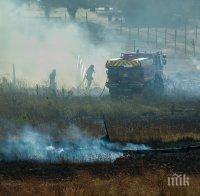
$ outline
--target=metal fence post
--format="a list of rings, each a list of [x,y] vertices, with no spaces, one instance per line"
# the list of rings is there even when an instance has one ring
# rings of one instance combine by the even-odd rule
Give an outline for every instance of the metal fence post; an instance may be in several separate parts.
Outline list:
[[[165,50],[167,47],[167,28],[165,28]]]
[[[177,51],[177,30],[175,28],[175,41],[174,45],[175,49],[175,55]]]
[[[185,55],[187,55],[187,27],[185,23]]]
[[[157,28],[155,29],[156,33],[156,50],[158,47],[158,32]]]

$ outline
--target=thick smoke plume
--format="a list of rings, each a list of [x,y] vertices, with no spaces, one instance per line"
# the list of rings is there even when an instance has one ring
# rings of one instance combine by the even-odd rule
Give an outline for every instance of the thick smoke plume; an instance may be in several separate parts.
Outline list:
[[[7,135],[6,139],[0,142],[0,161],[31,161],[48,162],[55,163],[63,161],[78,163],[89,162],[87,163],[98,162],[112,162],[123,155],[121,152],[113,151],[119,148],[120,144],[114,143],[108,143],[99,139],[91,137],[82,131],[77,127],[75,125],[71,125],[62,140],[56,141],[48,134],[39,131],[29,126],[27,126],[17,131],[17,134],[11,134]],[[120,148],[121,149],[132,150],[145,149],[149,148],[144,145],[127,144]]]
[[[94,78],[96,84],[104,85],[106,80],[105,65],[105,61],[112,57],[118,57],[121,51],[122,45],[119,37],[111,31],[103,33],[101,30],[98,30],[104,39],[99,45],[95,44],[92,40],[90,32],[85,25],[78,23],[68,21],[67,24],[47,21],[46,19],[37,17],[42,17],[45,15],[38,6],[32,6],[29,8],[25,5],[20,7],[12,4],[9,0],[2,0],[0,3],[0,77],[9,74],[9,78],[12,79],[12,64],[15,64],[16,70],[16,75],[17,79],[22,79],[33,84],[46,84],[50,73],[53,69],[57,69],[57,79],[58,87],[63,87],[67,88],[78,87],[77,83],[80,83],[83,77],[82,75],[84,71],[77,71],[77,59],[82,60],[85,70],[90,64],[94,64],[96,70]],[[200,95],[199,79],[200,68],[198,59],[190,59],[186,62],[179,59],[177,60],[169,60],[165,71],[167,76],[170,81],[167,85],[169,95],[170,94],[181,94]],[[151,50],[147,44],[143,45],[140,45],[140,49]],[[165,51],[170,54],[171,49]]]
[[[96,69],[95,80],[96,83],[103,85],[106,79],[105,68],[105,61],[112,56],[119,55],[121,48],[117,39],[113,38],[113,34],[109,33],[105,33],[104,38],[105,41],[100,44],[102,45],[96,45],[91,40],[91,36],[85,25],[73,22],[67,22],[67,24],[48,21],[46,19],[37,17],[43,17],[43,12],[36,5],[29,8],[26,6],[16,7],[9,1],[0,1],[0,74],[10,74],[10,78],[12,78],[12,64],[15,64],[16,68],[16,75],[18,79],[23,79],[33,84],[40,83],[48,80],[49,73],[56,68],[57,72],[58,87],[68,87],[70,88],[76,86],[77,68],[76,70],[77,58],[79,55],[83,60],[86,67],[93,63]]]

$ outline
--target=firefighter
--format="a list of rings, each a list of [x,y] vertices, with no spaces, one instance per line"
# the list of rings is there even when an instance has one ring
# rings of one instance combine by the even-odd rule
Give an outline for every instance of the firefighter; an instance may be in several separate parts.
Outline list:
[[[93,77],[94,72],[95,74],[94,65],[90,65],[86,72],[85,76],[86,82],[86,88],[88,91],[91,86],[92,82],[94,78]]]
[[[50,84],[50,90],[53,95],[56,95],[56,90],[57,86],[56,81],[56,71],[54,68],[49,76]]]

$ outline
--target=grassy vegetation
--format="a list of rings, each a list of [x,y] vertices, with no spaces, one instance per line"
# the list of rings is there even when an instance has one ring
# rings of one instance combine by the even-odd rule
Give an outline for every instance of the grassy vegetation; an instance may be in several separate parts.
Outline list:
[[[160,156],[138,157],[119,160],[113,164],[82,164],[84,165],[77,164],[69,165],[71,164],[61,163],[56,165],[48,164],[22,163],[23,162],[9,163],[0,164],[1,177],[0,188],[0,194],[15,195],[19,194],[22,195],[81,195],[199,195],[200,191],[199,186],[200,180],[198,175],[199,163],[198,161],[199,155],[193,154],[175,156]],[[185,173],[190,179],[190,186],[168,186],[167,178],[176,172],[178,174]]]
[[[56,137],[62,137],[62,130],[65,130],[72,122],[96,137],[105,134],[102,124],[102,116],[105,116],[110,136],[113,141],[129,141],[137,143],[145,143],[154,148],[180,146],[194,144],[200,141],[199,112],[199,100],[195,99],[160,97],[151,97],[144,95],[136,95],[130,99],[117,99],[113,100],[108,97],[97,98],[91,97],[68,97],[58,96],[56,97],[35,95],[33,92],[7,91],[2,90],[0,93],[0,135],[2,140],[6,131],[13,130],[13,135],[16,128],[28,123],[42,131],[48,131],[49,125],[55,132]],[[109,195],[200,195],[199,185],[200,181],[199,174],[199,151],[186,154],[180,154],[173,156],[164,156],[160,155],[143,157],[124,157],[111,164],[92,164],[88,165],[82,164],[79,165],[62,162],[58,164],[25,163],[21,162],[11,163],[0,163],[0,194],[5,195]],[[167,177],[175,173],[183,173],[188,175],[191,179],[189,187],[169,187],[167,184]]]
[[[55,124],[58,129],[66,129],[70,123],[74,123],[94,135],[103,134],[102,126],[98,123],[95,122],[105,116],[108,127],[112,140],[142,142],[148,142],[152,140],[160,140],[166,142],[175,141],[181,139],[190,138],[198,141],[200,137],[199,128],[199,100],[183,99],[177,100],[173,98],[147,97],[143,95],[136,95],[131,99],[127,100],[123,99],[117,100],[113,100],[108,97],[99,98],[85,97],[52,97],[29,95],[26,93],[2,92],[0,98],[0,115],[1,119],[8,119],[14,123],[20,125],[28,123],[36,127],[41,124]]]
[[[143,176],[134,177],[127,175],[119,175],[115,177],[108,179],[93,178],[92,176],[86,173],[79,174],[77,178],[70,182],[41,182],[37,180],[15,181],[1,181],[0,186],[0,194],[5,195],[36,195],[34,194],[41,195],[83,195],[87,196],[92,195],[153,195],[151,196],[160,195],[199,195],[200,193],[199,185],[200,181],[198,178],[193,178],[191,186],[187,187],[168,187],[165,172],[161,170],[156,174],[147,173]]]

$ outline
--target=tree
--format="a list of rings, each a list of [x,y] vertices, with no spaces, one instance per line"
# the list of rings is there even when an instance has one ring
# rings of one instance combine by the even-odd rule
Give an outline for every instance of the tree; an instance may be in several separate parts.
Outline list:
[[[74,19],[76,17],[76,13],[79,8],[89,8],[89,1],[87,0],[76,0],[78,1],[70,0],[66,0],[66,3],[65,4],[69,14],[72,19]]]
[[[33,3],[37,3],[41,6],[45,13],[45,17],[49,17],[51,10],[58,8],[67,8],[68,13],[71,19],[75,19],[77,11],[80,8],[88,9],[90,8],[103,7],[107,7],[110,3],[111,0],[12,0],[21,4],[26,3],[28,4]]]
[[[44,10],[47,17],[49,16],[51,10],[57,8],[67,8],[70,18],[73,19],[76,17],[77,10],[80,8],[89,8],[90,4],[89,5],[89,0],[40,0],[39,3]]]
[[[101,7],[106,7],[110,5],[111,0],[40,0],[39,2],[40,4],[43,8],[45,12],[46,16],[49,16],[51,10],[55,8],[67,8],[67,10],[71,19],[75,19],[77,11],[80,8],[88,9],[91,8]]]
[[[19,5],[21,5],[26,4],[31,5],[31,3],[35,2],[35,0],[13,0],[13,2]]]
[[[168,24],[179,25],[188,21],[191,19],[200,19],[200,14],[199,10],[200,6],[200,0],[189,0],[191,1],[185,0],[12,0],[20,4],[25,3],[29,4],[34,2],[38,3],[42,7],[44,11],[46,16],[49,17],[51,10],[58,8],[67,8],[70,18],[73,19],[76,17],[77,10],[80,8],[86,8],[84,9],[93,8],[94,11],[96,7],[107,7],[111,6],[116,8],[121,11],[122,15],[125,19],[126,23],[136,25],[140,24],[157,25],[164,25]]]

